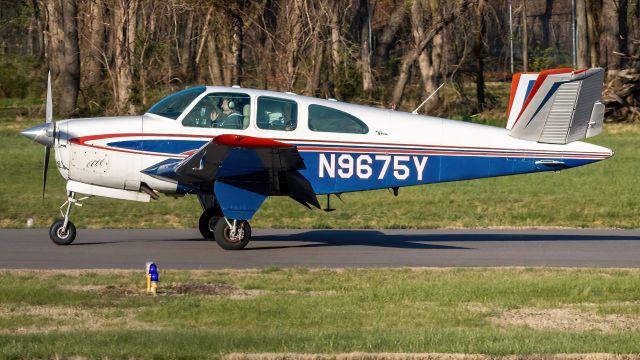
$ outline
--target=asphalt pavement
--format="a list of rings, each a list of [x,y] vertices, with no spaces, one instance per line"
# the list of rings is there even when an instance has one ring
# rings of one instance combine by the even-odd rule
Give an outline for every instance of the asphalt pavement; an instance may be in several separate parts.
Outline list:
[[[76,268],[125,269],[142,269],[147,260],[155,260],[162,268],[185,269],[259,268],[270,266],[289,267],[334,268],[357,267],[440,267],[463,266],[551,266],[574,267],[640,267],[640,230],[287,230],[255,229],[253,239],[244,251],[224,251],[215,242],[201,239],[198,231],[194,229],[78,230],[78,236],[72,245],[58,246],[49,241],[47,229],[2,229],[0,233],[0,268],[72,269]]]

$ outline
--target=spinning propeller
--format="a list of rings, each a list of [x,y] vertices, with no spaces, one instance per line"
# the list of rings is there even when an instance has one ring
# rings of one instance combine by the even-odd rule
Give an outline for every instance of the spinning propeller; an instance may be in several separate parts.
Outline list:
[[[45,123],[35,126],[21,132],[22,135],[45,146],[44,161],[42,195],[44,199],[48,169],[51,147],[55,142],[55,122],[53,122],[52,106],[51,75],[49,71],[48,78],[47,93],[45,115]]]

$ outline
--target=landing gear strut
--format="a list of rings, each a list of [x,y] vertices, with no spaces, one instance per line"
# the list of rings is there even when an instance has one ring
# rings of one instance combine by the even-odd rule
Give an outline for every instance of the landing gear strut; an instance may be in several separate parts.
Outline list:
[[[226,250],[241,250],[248,244],[251,238],[251,228],[248,221],[242,220],[231,220],[224,217],[218,219],[213,231],[215,239],[219,246]]]
[[[81,201],[86,199],[89,197],[85,197],[77,200],[74,192],[68,192],[68,197],[66,202],[60,207],[60,212],[64,219],[55,221],[50,227],[49,232],[50,239],[57,245],[69,245],[75,240],[76,234],[76,227],[69,219],[72,206],[82,206]],[[66,211],[62,210],[66,205]]]

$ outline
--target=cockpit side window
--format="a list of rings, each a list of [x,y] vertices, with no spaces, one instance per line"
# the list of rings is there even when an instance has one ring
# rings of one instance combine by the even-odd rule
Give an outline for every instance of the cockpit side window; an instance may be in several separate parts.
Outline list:
[[[288,131],[292,131],[296,129],[297,125],[297,104],[295,101],[273,97],[261,96],[258,98],[257,117],[257,126],[262,129]]]
[[[310,130],[320,132],[348,133],[359,134],[366,134],[369,130],[366,124],[354,116],[342,111],[328,107],[313,104],[308,107],[308,115],[309,119],[308,124]]]
[[[147,112],[171,119],[177,119],[188,106],[201,94],[206,91],[206,87],[195,87],[180,91],[166,97],[155,104]]]
[[[210,128],[244,129],[248,128],[250,116],[250,98],[248,94],[234,93],[211,93],[203,97],[182,121],[183,126]]]

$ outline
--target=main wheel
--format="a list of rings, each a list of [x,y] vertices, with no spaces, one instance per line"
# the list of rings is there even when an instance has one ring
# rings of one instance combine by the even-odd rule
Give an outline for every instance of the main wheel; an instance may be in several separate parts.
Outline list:
[[[214,239],[214,229],[218,221],[223,215],[221,209],[217,207],[213,207],[208,209],[204,211],[200,217],[199,222],[199,230],[204,239]]]
[[[71,221],[68,222],[66,232],[63,228],[64,220],[56,220],[51,226],[49,230],[49,234],[50,238],[55,244],[60,245],[67,245],[71,244],[74,240],[76,236],[76,229],[74,225]]]
[[[224,217],[221,217],[217,222],[214,231],[214,237],[219,246],[226,250],[241,250],[247,245],[251,237],[251,228],[248,221],[238,220],[237,226],[238,236],[231,236],[231,228]],[[233,220],[229,221],[233,223]]]

